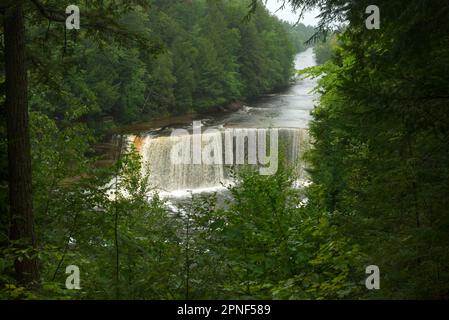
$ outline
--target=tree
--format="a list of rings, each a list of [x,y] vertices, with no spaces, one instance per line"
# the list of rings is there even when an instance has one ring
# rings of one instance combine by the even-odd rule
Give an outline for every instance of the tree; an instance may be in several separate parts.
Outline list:
[[[32,205],[32,180],[31,157],[28,111],[28,90],[27,71],[29,59],[25,42],[26,30],[26,24],[24,10],[28,10],[35,16],[46,19],[50,22],[65,23],[65,8],[56,8],[52,0],[42,4],[39,0],[6,1],[0,7],[3,16],[5,47],[5,104],[7,128],[8,150],[8,167],[10,223],[10,242],[22,255],[17,256],[15,263],[16,277],[18,282],[26,286],[35,286],[39,282],[38,269],[35,250],[36,240],[34,232],[34,221]],[[127,32],[125,27],[118,22],[118,17],[124,12],[117,9],[106,8],[109,15],[100,16],[96,15],[96,8],[106,6],[116,8],[114,3],[100,4],[92,4],[85,14],[86,20],[85,26],[94,30],[102,30],[105,37],[112,32],[118,37],[144,42],[138,32]],[[123,1],[125,12],[133,8],[133,1]]]
[[[25,43],[25,22],[22,1],[8,3],[3,7],[5,40],[5,94],[6,98],[5,103],[8,144],[9,196],[10,224],[10,240],[17,249],[24,248],[36,248],[36,240],[34,230],[34,220],[32,204],[32,180],[30,136],[29,132],[27,66]],[[34,251],[30,251],[28,255],[16,257],[15,266],[16,276],[19,283],[29,286],[35,286],[39,280],[38,266]]]
[[[311,206],[332,213],[334,223],[369,255],[369,261],[376,261],[383,271],[384,291],[368,294],[377,297],[410,298],[447,298],[449,273],[447,267],[449,262],[448,251],[448,166],[447,137],[449,132],[447,108],[449,95],[448,60],[448,3],[442,1],[431,7],[424,6],[420,1],[379,2],[382,12],[382,28],[374,31],[366,29],[364,23],[364,8],[369,5],[368,1],[348,3],[348,26],[339,38],[331,60],[311,73],[321,74],[318,90],[322,95],[319,103],[313,112],[314,118],[310,127],[315,146],[310,154],[312,186],[309,197]],[[434,17],[431,23],[424,23],[429,17]]]

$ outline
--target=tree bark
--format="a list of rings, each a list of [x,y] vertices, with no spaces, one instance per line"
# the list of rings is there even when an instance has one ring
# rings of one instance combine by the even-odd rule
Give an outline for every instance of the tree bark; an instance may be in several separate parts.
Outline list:
[[[8,150],[9,183],[10,241],[15,248],[36,248],[36,243],[32,202],[32,180],[31,157],[28,111],[28,93],[25,40],[25,27],[22,3],[20,0],[4,10],[5,73],[6,87],[5,93],[6,97],[5,105],[7,128]],[[15,267],[16,277],[19,284],[29,287],[38,285],[39,277],[37,259],[24,257],[15,259]]]

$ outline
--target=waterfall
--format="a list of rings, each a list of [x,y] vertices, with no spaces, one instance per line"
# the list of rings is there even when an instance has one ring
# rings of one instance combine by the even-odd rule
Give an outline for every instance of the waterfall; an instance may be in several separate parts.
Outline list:
[[[248,152],[248,145],[259,141],[264,135],[269,137],[272,130],[277,130],[278,134],[279,151],[283,150],[287,163],[295,164],[301,175],[304,167],[299,159],[308,144],[308,135],[306,129],[283,128],[279,129],[265,129],[247,128],[226,129],[222,128],[218,130],[209,130],[201,134],[200,143],[203,150],[203,157],[210,155],[218,160],[210,164],[200,163],[196,164],[192,160],[194,149],[192,142],[199,137],[189,134],[171,136],[150,134],[142,136],[133,136],[128,139],[133,142],[142,157],[143,163],[142,169],[144,174],[148,174],[151,186],[163,192],[172,192],[182,190],[188,190],[205,189],[219,187],[222,183],[226,184],[230,183],[229,171],[233,164],[239,163],[237,158],[244,159],[245,163],[258,156],[253,152]],[[182,163],[173,162],[172,155],[175,148],[185,151],[179,154]],[[238,147],[245,147],[245,154],[238,156]],[[267,139],[266,145],[270,147],[270,139]]]
[[[152,187],[165,191],[202,188],[220,185],[221,181],[225,182],[224,165],[188,164],[173,164],[171,160],[171,153],[176,144],[181,143],[187,149],[191,149],[190,145],[192,140],[190,135],[180,136],[175,137],[169,136],[154,136],[148,135],[145,139],[140,151],[143,161],[143,167],[144,173],[148,173]],[[218,141],[221,141],[221,134]]]

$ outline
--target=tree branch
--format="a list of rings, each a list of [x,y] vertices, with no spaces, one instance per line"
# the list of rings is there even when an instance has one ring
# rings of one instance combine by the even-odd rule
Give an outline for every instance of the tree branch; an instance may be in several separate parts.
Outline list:
[[[41,14],[42,15],[49,20],[63,23],[67,20],[66,19],[65,15],[61,15],[59,12],[46,8],[43,4],[38,1],[40,0],[31,0],[31,1],[36,7]]]

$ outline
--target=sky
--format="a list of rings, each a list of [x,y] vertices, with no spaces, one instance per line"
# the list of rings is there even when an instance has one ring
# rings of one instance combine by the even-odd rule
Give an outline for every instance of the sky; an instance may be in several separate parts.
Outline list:
[[[281,19],[292,23],[296,23],[299,16],[299,12],[293,13],[290,5],[286,5],[285,10],[280,10],[275,13],[275,11],[281,7],[283,2],[282,0],[268,0],[266,5],[270,12],[271,12]],[[306,25],[317,26],[319,19],[314,18],[319,14],[319,10],[313,10],[305,13],[303,18],[300,22]]]

